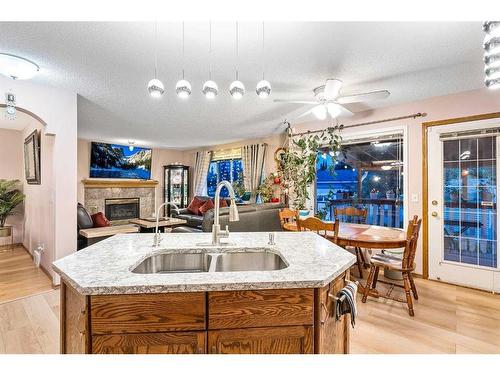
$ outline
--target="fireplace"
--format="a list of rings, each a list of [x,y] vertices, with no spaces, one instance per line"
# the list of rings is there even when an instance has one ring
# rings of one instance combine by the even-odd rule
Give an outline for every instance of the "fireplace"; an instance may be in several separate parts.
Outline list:
[[[122,199],[105,199],[105,214],[107,219],[111,221],[122,221],[132,219],[139,218],[140,214],[140,198],[124,198]]]

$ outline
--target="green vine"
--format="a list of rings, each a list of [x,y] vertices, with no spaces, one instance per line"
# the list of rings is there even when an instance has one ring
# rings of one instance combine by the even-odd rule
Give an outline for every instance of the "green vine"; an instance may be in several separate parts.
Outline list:
[[[296,209],[306,209],[306,202],[309,197],[308,188],[315,182],[316,176],[316,162],[318,153],[320,149],[327,148],[331,153],[333,161],[337,160],[338,154],[340,153],[342,140],[341,133],[344,125],[338,125],[328,128],[319,133],[306,134],[297,139],[294,138],[290,131],[288,132],[289,142],[289,147],[282,156],[283,164],[283,177],[291,191],[293,198],[293,207]],[[334,162],[329,168],[332,175],[334,172]]]

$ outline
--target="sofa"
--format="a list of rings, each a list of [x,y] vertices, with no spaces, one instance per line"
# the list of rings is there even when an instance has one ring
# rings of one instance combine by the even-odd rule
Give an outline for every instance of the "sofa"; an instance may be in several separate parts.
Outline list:
[[[275,203],[267,203],[263,204],[254,204],[238,206],[239,217],[239,221],[233,222],[229,222],[229,208],[221,208],[220,211],[219,221],[222,229],[228,226],[230,231],[235,232],[261,232],[282,231],[279,215],[279,211],[285,207],[285,204]],[[199,226],[192,226],[188,225],[176,227],[171,231],[174,233],[210,232],[214,221],[214,209],[211,209],[202,216],[197,217],[202,220]]]
[[[186,220],[187,222],[185,226],[190,228],[197,229],[201,231],[203,222],[203,216],[194,214],[187,209],[188,208],[184,208],[177,211],[175,209],[171,209],[171,216],[175,218]],[[204,196],[194,196],[198,199],[204,201],[211,199],[210,197]],[[230,201],[229,199],[226,200],[229,206]]]

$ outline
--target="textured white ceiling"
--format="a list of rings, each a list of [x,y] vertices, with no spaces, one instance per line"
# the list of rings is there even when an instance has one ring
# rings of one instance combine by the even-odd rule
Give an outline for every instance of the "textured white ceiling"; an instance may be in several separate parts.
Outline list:
[[[353,112],[483,87],[482,45],[483,35],[480,22],[442,23],[370,23],[348,22],[314,23],[266,23],[266,54],[261,53],[261,23],[240,23],[240,59],[235,61],[235,23],[212,23],[213,49],[213,79],[219,84],[220,94],[214,101],[208,101],[201,94],[201,88],[208,75],[208,23],[185,23],[185,75],[194,88],[189,100],[178,99],[175,94],[175,84],[181,75],[182,65],[181,42],[181,23],[158,23],[158,75],[167,88],[160,101],[148,97],[146,86],[153,73],[154,51],[154,23],[43,23],[39,22],[11,23],[1,22],[0,27],[0,51],[21,55],[40,64],[41,72],[33,81],[73,90],[79,94],[78,107],[79,137],[125,143],[129,138],[143,145],[179,148],[188,148],[263,136],[278,131],[280,121],[301,112],[300,105],[272,103],[272,98],[297,98],[312,95],[311,90],[329,78],[338,78],[344,81],[344,94],[387,88],[392,94],[388,100],[349,107]],[[233,100],[227,91],[237,65],[248,94],[240,101]],[[259,99],[254,92],[256,83],[261,79],[263,68],[273,87],[273,95],[266,100]]]

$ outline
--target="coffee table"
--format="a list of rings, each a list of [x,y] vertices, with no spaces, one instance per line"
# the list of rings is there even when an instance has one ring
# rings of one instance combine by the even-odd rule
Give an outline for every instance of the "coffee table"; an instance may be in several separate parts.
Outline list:
[[[169,217],[161,218],[157,226],[165,232],[165,228],[172,228],[183,225],[187,223],[187,221],[182,219]],[[156,221],[147,220],[143,219],[133,219],[128,222],[136,225],[140,227],[140,233],[150,233],[155,231]]]

